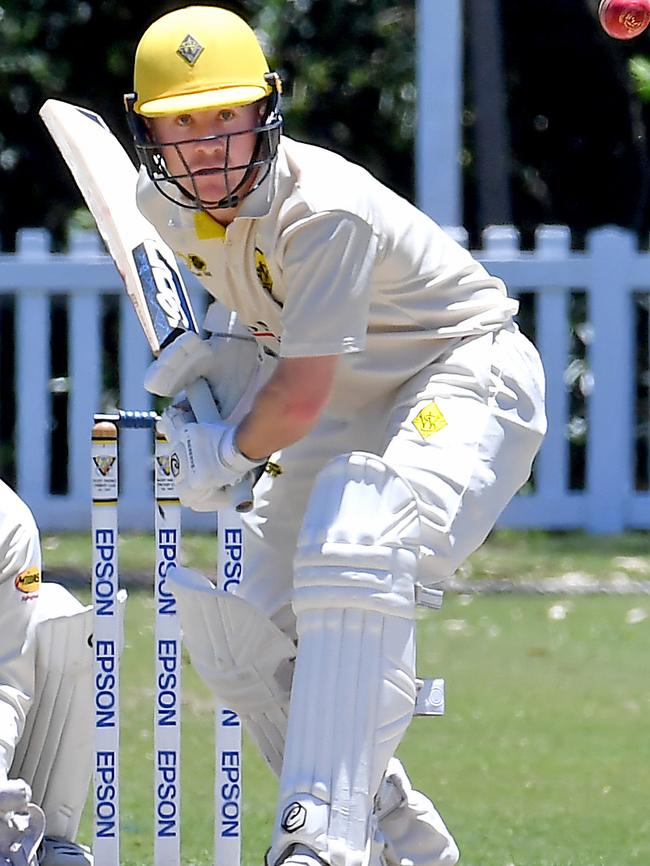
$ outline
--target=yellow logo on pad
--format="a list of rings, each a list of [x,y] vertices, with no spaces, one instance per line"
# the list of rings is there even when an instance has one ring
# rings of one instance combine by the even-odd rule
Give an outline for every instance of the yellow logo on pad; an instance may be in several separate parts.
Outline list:
[[[447,421],[435,401],[433,401],[423,408],[413,420],[413,424],[423,439],[427,439],[447,426]]]

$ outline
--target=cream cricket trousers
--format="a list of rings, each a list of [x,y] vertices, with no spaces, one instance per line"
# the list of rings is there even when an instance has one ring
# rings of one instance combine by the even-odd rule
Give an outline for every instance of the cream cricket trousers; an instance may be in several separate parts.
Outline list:
[[[295,621],[291,607],[293,561],[300,524],[316,475],[336,455],[358,450],[381,455],[412,487],[418,499],[422,532],[418,581],[426,585],[443,583],[485,539],[504,508],[527,479],[546,429],[543,370],[536,350],[512,323],[497,332],[463,340],[384,399],[365,409],[361,416],[341,419],[326,415],[305,439],[281,453],[278,458],[283,473],[275,477],[265,474],[256,485],[256,508],[245,520],[246,575],[236,593],[266,613],[290,638],[295,639]]]

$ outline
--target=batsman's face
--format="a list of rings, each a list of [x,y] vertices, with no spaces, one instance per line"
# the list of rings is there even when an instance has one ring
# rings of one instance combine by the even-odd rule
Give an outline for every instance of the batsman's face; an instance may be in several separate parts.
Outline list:
[[[260,107],[253,104],[201,111],[189,112],[173,116],[153,118],[148,121],[150,130],[161,151],[170,174],[192,195],[197,195],[204,202],[218,202],[231,194],[242,181],[254,153],[257,135],[255,130],[260,121]]]

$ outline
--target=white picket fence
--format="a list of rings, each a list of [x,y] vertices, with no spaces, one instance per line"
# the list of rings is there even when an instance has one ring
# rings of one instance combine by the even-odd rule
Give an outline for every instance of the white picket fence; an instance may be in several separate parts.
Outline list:
[[[15,254],[0,254],[0,295],[14,295],[16,420],[15,439],[16,481],[17,491],[31,507],[42,531],[84,530],[90,526],[90,437],[93,415],[108,408],[103,403],[102,299],[112,295],[119,305],[119,345],[107,347],[117,360],[119,372],[119,407],[133,409],[151,409],[151,398],[142,386],[144,372],[152,357],[113,261],[106,254],[96,232],[74,232],[66,254],[51,254],[49,233],[40,229],[25,229],[18,235]],[[152,435],[150,430],[127,430],[120,440],[120,529],[150,529],[153,525],[152,484]],[[50,461],[63,457],[51,454],[52,393],[68,391],[68,488],[65,494],[50,493]],[[51,304],[56,295],[67,298],[67,321],[68,373],[64,380],[53,378],[50,366],[50,342],[58,336],[52,333]],[[188,513],[184,524],[189,528],[215,528],[214,516]],[[193,287],[193,302],[198,312],[206,301]]]
[[[650,493],[635,481],[634,447],[640,422],[635,416],[637,386],[647,387],[647,371],[637,371],[635,309],[639,295],[650,292],[650,254],[638,250],[633,235],[611,226],[591,232],[585,251],[572,251],[569,228],[558,226],[538,229],[535,251],[521,251],[515,229],[495,226],[484,233],[482,248],[474,253],[491,272],[502,277],[514,295],[534,295],[535,337],[546,367],[549,432],[535,465],[534,489],[518,495],[501,517],[501,526],[566,529],[575,527],[602,533],[650,527]],[[93,413],[107,408],[102,405],[102,297],[109,295],[119,299],[119,345],[108,349],[119,361],[120,405],[125,408],[148,409],[151,400],[142,387],[143,373],[151,357],[117,273],[94,233],[75,233],[66,254],[50,254],[50,238],[44,230],[32,229],[20,233],[15,254],[0,254],[0,296],[12,295],[15,325],[16,426],[14,442],[18,493],[30,504],[43,531],[82,530],[89,525],[89,436]],[[587,400],[586,471],[584,489],[569,489],[569,444],[565,434],[569,419],[569,395],[564,379],[570,356],[569,306],[574,292],[585,292],[592,335],[588,354],[593,386]],[[151,528],[151,437],[147,431],[128,431],[122,438],[120,457],[122,528]],[[51,453],[51,393],[59,388],[68,392],[67,493],[52,494],[49,489],[50,462],[58,456]],[[56,295],[66,297],[68,314],[68,374],[64,383],[54,381],[50,370],[51,302]],[[187,524],[191,529],[213,527],[213,517],[188,513]],[[194,303],[200,310],[206,299],[193,283]],[[453,231],[463,243],[463,230]],[[647,347],[648,330],[641,336]]]

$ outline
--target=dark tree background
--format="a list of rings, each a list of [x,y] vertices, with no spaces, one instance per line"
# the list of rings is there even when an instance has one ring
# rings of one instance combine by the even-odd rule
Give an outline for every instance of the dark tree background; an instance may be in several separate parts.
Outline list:
[[[461,157],[465,173],[465,223],[475,236],[491,210],[482,205],[494,189],[507,190],[507,201],[495,211],[511,218],[527,236],[538,223],[568,223],[578,232],[609,222],[647,233],[650,221],[648,198],[647,114],[639,95],[645,90],[628,71],[633,55],[642,63],[649,36],[626,43],[611,40],[601,30],[595,17],[596,0],[482,0],[500,29],[500,45],[468,29],[485,25],[469,14],[472,0],[465,0],[468,61],[466,81],[465,148]],[[112,0],[5,0],[0,11],[0,232],[4,249],[12,249],[17,228],[44,224],[62,244],[70,220],[79,219],[80,198],[39,119],[38,110],[45,98],[56,97],[97,109],[126,143],[127,135],[121,107],[121,95],[131,88],[131,66],[137,39],[152,20],[183,3],[137,3]],[[368,167],[391,186],[412,199],[414,184],[413,139],[415,116],[415,1],[407,0],[244,0],[224,4],[244,15],[261,33],[271,63],[286,81],[285,110],[289,134],[331,147]],[[500,76],[481,76],[499,64]],[[490,150],[493,141],[501,142],[498,154]],[[487,80],[501,84],[485,88]]]
[[[512,158],[513,198],[513,222],[526,229],[541,223],[567,223],[577,232],[610,222],[641,231],[648,231],[649,211],[648,195],[649,169],[646,134],[648,117],[634,89],[628,66],[631,56],[648,50],[648,35],[623,43],[605,35],[596,18],[597,0],[590,3],[567,0],[502,0]]]

